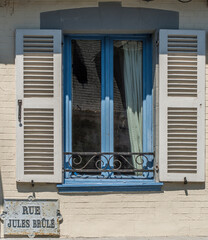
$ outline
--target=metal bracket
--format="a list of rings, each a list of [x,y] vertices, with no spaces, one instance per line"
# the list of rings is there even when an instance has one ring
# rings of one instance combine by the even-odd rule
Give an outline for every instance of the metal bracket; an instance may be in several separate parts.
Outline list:
[[[33,232],[27,235],[29,236],[27,237],[31,238],[35,238],[35,233]]]
[[[159,172],[159,166],[157,164],[155,167],[155,171],[158,172]]]
[[[28,197],[28,201],[32,202],[33,201],[35,200],[35,197],[31,195],[29,196]]]
[[[62,221],[63,219],[63,218],[60,212],[60,210],[57,210],[57,217],[60,223]]]
[[[0,213],[0,220],[4,221],[5,217],[6,219],[7,212],[5,211],[3,211],[1,215]]]

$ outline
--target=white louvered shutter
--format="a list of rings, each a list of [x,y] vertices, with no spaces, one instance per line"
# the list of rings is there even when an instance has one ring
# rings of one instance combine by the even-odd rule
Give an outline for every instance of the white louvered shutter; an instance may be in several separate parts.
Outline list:
[[[205,180],[205,32],[192,30],[160,30],[159,59],[159,175],[160,181],[184,181],[185,179],[189,182],[201,182]]]
[[[61,73],[61,30],[16,30],[16,76],[17,104],[17,151],[16,155],[17,161],[17,173],[16,175],[17,181],[24,182],[46,182],[57,183],[62,181],[62,129],[61,125],[62,121],[61,100],[61,88],[62,84]]]

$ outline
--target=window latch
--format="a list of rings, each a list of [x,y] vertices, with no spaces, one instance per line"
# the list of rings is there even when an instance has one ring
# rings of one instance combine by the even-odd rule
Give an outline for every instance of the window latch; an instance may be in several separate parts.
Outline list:
[[[22,109],[22,100],[18,100],[18,120],[21,125],[21,123]]]

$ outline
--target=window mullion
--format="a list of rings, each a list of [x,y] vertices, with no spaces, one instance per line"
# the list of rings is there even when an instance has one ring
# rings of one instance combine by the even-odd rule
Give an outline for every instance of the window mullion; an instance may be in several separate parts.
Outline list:
[[[102,104],[101,102],[102,110],[102,152],[113,152],[113,45],[113,41],[108,37],[107,36],[104,40],[104,44],[103,45],[104,49],[103,51],[104,57],[102,66],[102,70],[104,71],[103,77],[104,76],[102,87]],[[104,168],[108,169],[113,167],[113,159],[110,155],[106,155],[102,157],[103,164],[103,168]],[[105,176],[108,176],[108,173],[101,173]]]
[[[143,152],[153,152],[153,125],[152,127],[153,121],[153,116],[152,97],[152,78],[151,71],[148,70],[151,69],[152,65],[151,44],[151,38],[147,38],[143,43]],[[149,155],[148,162],[144,159],[143,168],[146,169],[152,169],[153,167],[153,157]],[[153,178],[153,174],[154,173],[151,172],[147,173],[143,173],[143,175],[147,178]]]
[[[64,85],[64,107],[65,109],[64,114],[65,112],[64,121],[64,126],[65,130],[64,131],[65,135],[64,140],[65,141],[64,148],[64,152],[72,152],[72,96],[71,77],[72,79],[71,71],[71,67],[72,63],[71,62],[72,58],[71,53],[71,40],[69,37],[65,37],[64,52],[64,64],[65,62],[64,70],[64,80],[65,78]],[[69,155],[65,155],[64,167],[65,169],[69,169],[70,167],[68,166],[72,166],[71,158]],[[65,178],[68,178],[72,174],[69,172],[65,172]]]

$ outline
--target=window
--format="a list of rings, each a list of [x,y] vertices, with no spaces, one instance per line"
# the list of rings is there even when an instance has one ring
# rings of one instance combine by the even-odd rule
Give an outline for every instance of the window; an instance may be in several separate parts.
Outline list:
[[[152,106],[151,41],[151,35],[143,35],[141,36],[105,36],[95,37],[65,36],[64,46],[66,55],[64,59],[65,72],[64,81],[65,125],[65,176],[66,180],[72,178],[112,178],[146,178],[153,179],[153,171]]]
[[[205,170],[204,166],[205,158],[205,108],[205,35],[204,31],[188,30],[160,30],[159,39],[159,74],[157,74],[157,60],[152,77],[151,68],[151,35],[144,35],[78,36],[65,36],[62,55],[62,32],[58,30],[31,30],[27,29],[16,31],[16,41],[17,119],[16,123],[17,135],[17,182],[24,182],[63,183],[57,186],[60,192],[70,191],[115,191],[160,190],[162,183],[155,181],[153,171],[161,181],[180,182],[203,182],[205,178]],[[154,79],[155,98],[154,107],[155,120],[153,121],[152,79]],[[135,107],[135,116],[140,120],[134,121],[133,114],[128,112],[128,106]],[[152,151],[156,151],[157,170],[153,164]],[[131,143],[131,138],[136,136],[136,148]],[[62,84],[62,71],[64,76],[63,95],[61,90]],[[152,133],[153,123],[154,127],[154,150]],[[138,87],[131,88],[133,83],[137,81]],[[62,138],[63,127],[65,135],[63,145]],[[63,152],[63,146],[66,155],[62,163]],[[153,50],[157,53],[157,47],[154,43]],[[138,99],[135,101],[129,102],[129,99]],[[134,127],[140,130],[133,131]],[[138,151],[135,156],[133,151]]]

